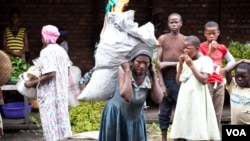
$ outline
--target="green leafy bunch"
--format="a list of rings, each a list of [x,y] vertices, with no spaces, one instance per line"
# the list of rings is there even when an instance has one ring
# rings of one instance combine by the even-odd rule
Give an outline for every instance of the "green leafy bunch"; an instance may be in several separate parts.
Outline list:
[[[237,41],[231,41],[228,47],[228,49],[235,59],[235,61],[237,61],[243,59],[250,59],[250,45],[248,44],[244,44]],[[224,58],[223,60],[223,67],[225,67],[227,63],[227,62]],[[232,72],[232,76],[236,75],[235,74],[233,70]]]
[[[234,56],[236,60],[243,59],[250,59],[250,45],[248,44],[243,44],[237,41],[232,41],[229,45],[228,50],[229,48],[230,53]]]
[[[69,109],[70,113],[70,120],[73,134],[74,133],[80,133],[86,131],[92,131],[99,130],[100,122],[104,105],[105,105],[105,102],[101,101],[81,101],[78,106],[74,107],[72,107]]]
[[[156,67],[157,63],[157,60],[158,59],[154,58],[153,57],[152,62]]]
[[[10,76],[17,78],[19,77],[19,75],[26,71],[27,71],[30,66],[31,65],[24,60],[24,59],[17,57],[10,57],[10,59],[12,63],[12,75]]]
[[[94,131],[99,130],[102,113],[105,103],[104,101],[99,102],[97,101],[80,101],[79,105],[78,105],[75,107],[69,107],[70,120],[71,124],[72,131],[74,134],[81,133],[87,131]],[[42,129],[42,126],[39,112],[32,112],[29,116],[31,120],[31,121],[35,123],[39,129]]]
[[[235,59],[237,61],[241,59],[250,59],[250,45],[248,44],[244,44],[237,41],[231,41],[228,47],[228,49]],[[223,61],[223,67],[226,66],[227,62],[224,58]]]

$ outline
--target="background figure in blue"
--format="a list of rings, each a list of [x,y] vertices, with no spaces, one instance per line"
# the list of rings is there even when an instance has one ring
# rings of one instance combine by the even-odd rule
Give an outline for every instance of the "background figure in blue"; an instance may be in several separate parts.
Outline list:
[[[146,123],[144,113],[144,103],[148,95],[149,95],[154,102],[159,103],[162,101],[163,94],[159,85],[157,75],[152,66],[152,59],[153,51],[148,45],[144,44],[138,44],[131,50],[130,55],[129,61],[130,62],[126,61],[121,64],[118,69],[118,83],[116,87],[115,94],[106,104],[103,111],[100,130],[99,141],[147,141]]]
[[[94,71],[94,68],[91,68],[89,71],[84,74],[79,83],[80,83],[80,90],[83,91],[83,90],[86,86],[90,80]]]
[[[58,44],[64,48],[67,53],[68,53],[69,47],[67,40],[67,30],[63,28],[59,28],[60,35],[57,41]]]
[[[81,78],[79,83],[80,85],[80,90],[83,91],[83,90],[89,82],[91,78],[94,71],[94,68],[96,67],[94,67],[92,68],[84,74],[82,78]],[[95,43],[95,48],[94,52],[93,57],[95,57],[97,46],[98,48],[99,42],[99,41]]]

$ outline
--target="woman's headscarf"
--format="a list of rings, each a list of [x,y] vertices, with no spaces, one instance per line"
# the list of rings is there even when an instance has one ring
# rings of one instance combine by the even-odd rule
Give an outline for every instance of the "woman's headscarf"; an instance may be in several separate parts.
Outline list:
[[[148,45],[144,43],[140,43],[136,45],[130,52],[129,60],[130,62],[136,58],[137,56],[141,55],[145,55],[149,57],[150,59],[150,61],[152,61],[153,51],[153,49],[148,46]]]
[[[44,39],[44,42],[47,44],[52,43],[56,43],[57,40],[60,35],[59,31],[57,27],[53,25],[45,25],[47,26],[43,26],[41,33]]]

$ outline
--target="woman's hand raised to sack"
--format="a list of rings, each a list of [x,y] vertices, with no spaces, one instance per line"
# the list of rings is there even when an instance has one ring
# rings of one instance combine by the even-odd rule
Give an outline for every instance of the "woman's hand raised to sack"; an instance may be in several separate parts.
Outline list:
[[[155,76],[156,70],[154,64],[151,63],[148,68],[149,70],[150,75],[153,77]]]
[[[129,71],[130,71],[130,65],[128,61],[126,60],[127,61],[123,61],[121,64],[121,66],[124,71],[124,72]]]

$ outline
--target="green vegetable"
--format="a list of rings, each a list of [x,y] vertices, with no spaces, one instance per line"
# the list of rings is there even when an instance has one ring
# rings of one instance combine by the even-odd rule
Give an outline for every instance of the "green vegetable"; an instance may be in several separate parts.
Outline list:
[[[237,41],[231,41],[228,47],[228,49],[235,59],[235,61],[237,61],[243,59],[250,59],[250,45],[248,44],[241,43]],[[227,62],[224,58],[223,60],[223,67],[225,67],[227,63]],[[232,71],[232,75],[234,76],[234,71]]]
[[[237,41],[232,41],[229,45],[228,50],[229,48],[230,53],[236,58],[243,59],[250,59],[250,45],[246,44],[243,44]]]
[[[10,76],[17,78],[19,77],[19,75],[26,71],[27,71],[30,66],[31,65],[24,60],[24,59],[17,57],[10,57],[10,59],[12,63],[12,75]]]
[[[237,41],[231,41],[228,47],[228,49],[235,59],[237,61],[241,59],[250,59],[250,45],[248,44],[244,44]],[[223,59],[223,66],[226,66],[227,63],[225,59]]]
[[[92,101],[81,101],[78,106],[69,108],[70,118],[71,125],[72,131],[74,134],[79,133],[86,131],[95,131],[99,130],[102,113],[105,103],[106,102],[100,101],[102,102]],[[41,129],[42,127],[39,112],[32,112],[29,116],[32,122],[34,122],[37,126],[37,127]]]
[[[102,115],[103,108],[105,104],[105,102],[89,101],[81,101],[79,105],[75,107],[72,107],[69,109],[70,113],[70,119],[73,133],[80,133],[86,131],[92,131],[99,130],[101,117]]]

